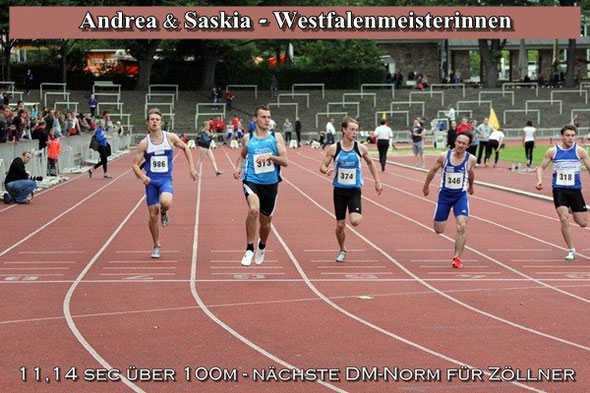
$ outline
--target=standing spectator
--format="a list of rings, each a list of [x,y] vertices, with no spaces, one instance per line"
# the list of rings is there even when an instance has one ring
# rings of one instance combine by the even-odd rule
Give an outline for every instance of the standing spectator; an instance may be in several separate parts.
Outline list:
[[[298,147],[301,147],[301,140],[302,124],[299,118],[296,118],[295,126],[295,130],[297,141]]]
[[[327,145],[330,145],[335,143],[335,128],[333,124],[334,123],[334,119],[330,119],[326,125],[325,140],[323,144],[322,145],[322,150],[324,150]]]
[[[285,122],[283,125],[283,132],[285,135],[285,143],[288,144],[289,144],[292,138],[293,125],[292,124],[289,120],[288,117],[286,120],[285,118]]]
[[[523,128],[523,145],[525,149],[525,156],[527,164],[527,167],[530,167],[532,165],[534,145],[535,145],[535,134],[536,130],[533,126],[531,119],[526,122],[526,127]]]
[[[575,115],[572,120],[571,124],[575,126],[577,128],[579,128],[579,122],[578,115]]]
[[[425,163],[424,162],[423,153],[424,141],[425,129],[421,124],[419,118],[415,118],[410,133],[411,131],[412,147],[413,153],[415,157],[415,166],[424,168]]]
[[[25,165],[32,159],[32,153],[29,151],[24,151],[20,157],[16,157],[12,162],[5,180],[5,188],[7,192],[4,193],[3,200],[7,204],[15,202],[21,204],[27,204],[31,202],[33,192],[36,187],[36,183],[35,180],[30,179],[30,175],[26,170]]]
[[[235,114],[234,115],[231,121],[231,123],[233,128],[234,134],[237,134],[238,128],[240,121],[239,117]]]
[[[27,96],[28,95],[30,94],[30,90],[33,88],[34,84],[34,76],[31,70],[32,69],[27,69],[24,79],[26,91]]]
[[[95,94],[92,94],[88,102],[91,117],[94,118],[96,114],[96,111],[98,102],[94,95]]]
[[[0,143],[7,143],[7,139],[9,124],[8,122],[9,114],[6,112],[10,110],[10,108],[0,104]]]
[[[248,126],[248,132],[251,133],[255,131],[256,129],[256,121],[254,116]]]
[[[217,103],[221,103],[223,98],[223,93],[220,87],[218,86],[215,91],[217,102]]]
[[[57,162],[59,157],[61,153],[61,144],[59,138],[55,132],[55,128],[52,128],[49,132],[47,144],[48,150],[47,149],[48,165],[48,176],[57,176]]]
[[[495,158],[494,162],[493,167],[496,168],[499,158],[499,152],[503,142],[505,136],[503,132],[498,130],[494,130],[490,135],[488,145],[489,150],[490,151],[486,150],[485,166],[488,166],[488,160],[491,155],[491,151],[493,150],[495,154]]]
[[[457,135],[458,135],[465,132],[472,131],[472,127],[470,126],[469,121],[466,117],[462,117],[461,122],[462,123],[457,126]]]
[[[473,136],[471,143],[467,150],[472,155],[476,156],[477,151],[479,143],[479,138],[475,132]],[[469,122],[472,132],[476,127],[477,121],[473,119],[472,118]]]
[[[108,142],[107,138],[105,134],[105,128],[104,120],[101,120],[99,125],[95,131],[95,137],[98,143],[98,152],[100,155],[100,161],[92,168],[88,170],[89,177],[92,178],[93,174],[93,170],[97,169],[98,167],[102,166],[104,174],[103,175],[105,179],[109,179],[113,178],[108,174],[107,168],[108,156],[110,156],[110,146]]]
[[[401,70],[399,70],[395,73],[394,77],[394,81],[393,79],[395,85],[395,89],[399,89],[402,87],[403,79],[404,79]]]
[[[270,129],[271,131],[275,131],[276,129],[276,122],[272,119],[270,119]]]
[[[211,102],[213,104],[217,104],[217,93],[215,88],[213,87],[210,94]],[[217,106],[214,107],[217,108]]]
[[[30,115],[33,120],[37,120],[39,117],[39,112],[37,106],[38,105],[33,105],[31,109]]]
[[[448,110],[445,114],[448,119],[449,119],[449,122],[453,122],[456,121],[456,112],[452,105],[450,105],[448,106]],[[450,148],[454,148],[454,144],[453,146]]]
[[[114,132],[118,137],[122,137],[124,134],[124,128],[121,123],[120,121],[117,121],[115,125]],[[188,137],[187,139],[187,144],[188,142]],[[183,135],[185,135],[184,133]]]
[[[24,132],[25,127],[26,123],[26,111],[23,109],[19,109],[16,116],[14,117],[12,122],[12,126],[10,130],[12,134],[9,138],[9,140],[15,142],[13,143],[18,143]]]
[[[85,114],[79,114],[78,117],[78,122],[79,128],[81,133],[89,132],[90,130],[90,125],[87,118],[83,115]]]
[[[107,132],[112,132],[114,127],[111,119],[110,114],[108,111],[103,111],[102,116],[103,121],[104,119],[104,130]]]
[[[278,88],[278,83],[276,78],[274,74],[271,75],[270,86],[270,90],[271,98],[273,98],[277,96]]]
[[[388,125],[386,119],[381,119],[380,126],[375,129],[374,134],[377,142],[377,146],[379,154],[379,161],[383,172],[385,169],[387,158],[387,153],[389,148],[390,142],[393,137],[393,133],[391,129]]]
[[[227,91],[225,95],[227,110],[227,111],[231,111],[234,98],[235,98],[234,94],[230,91]]]
[[[474,136],[479,138],[479,147],[477,155],[477,161],[476,166],[479,166],[481,163],[481,159],[484,154],[484,151],[487,150],[489,135],[494,131],[493,127],[489,123],[489,118],[485,117],[483,123],[476,127],[474,131]]]
[[[38,140],[38,149],[40,150],[45,149],[48,136],[48,132],[46,126],[46,122],[45,120],[41,120],[38,124],[33,130],[32,134],[32,138]]]
[[[47,130],[49,130],[54,127],[54,122],[57,122],[55,111],[54,109],[50,109],[47,113],[47,114],[44,118],[46,125]]]
[[[3,91],[2,94],[3,103],[5,106],[9,106],[10,102],[10,99],[7,92],[5,91]]]

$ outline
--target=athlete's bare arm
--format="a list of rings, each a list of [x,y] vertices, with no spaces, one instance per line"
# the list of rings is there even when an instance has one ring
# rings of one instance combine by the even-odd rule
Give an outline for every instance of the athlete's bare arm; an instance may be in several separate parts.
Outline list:
[[[242,147],[236,163],[236,168],[233,175],[235,179],[240,179],[242,175],[242,169],[243,161],[246,159],[247,155],[247,147],[249,139],[249,135],[246,135],[242,138],[241,143]]]
[[[145,153],[147,150],[147,140],[145,137],[140,143],[134,156],[134,160],[132,166],[132,168],[137,178],[141,180],[145,185],[149,184],[151,180],[141,171],[140,166]]]
[[[537,169],[537,178],[536,189],[540,191],[541,190],[543,189],[542,180],[542,176],[544,171],[552,159],[555,154],[555,147],[552,147],[547,150],[545,154],[541,163]],[[586,153],[586,157],[587,159],[587,155]]]
[[[331,161],[335,158],[336,144],[331,144],[333,145],[329,145],[326,151],[326,155],[322,161],[319,171],[323,174],[330,176],[333,174],[334,168],[330,166]]]
[[[474,155],[470,155],[470,157],[468,165],[469,166],[468,173],[468,192],[471,196],[472,195],[474,194],[474,190],[473,186],[474,186],[475,175],[474,168],[476,163],[476,159]]]
[[[170,142],[176,147],[183,150],[189,164],[189,175],[191,179],[196,180],[198,173],[194,165],[192,154],[190,150],[186,144],[175,134],[171,133],[167,133]]]
[[[426,197],[429,193],[429,188],[430,184],[434,177],[436,173],[442,166],[446,157],[446,152],[440,154],[439,155],[429,171],[426,178],[425,183],[423,187],[423,193]]]
[[[288,165],[288,161],[287,152],[284,142],[284,140],[281,134],[275,132],[276,146],[278,151],[278,155],[268,154],[264,154],[257,158],[257,162],[262,162],[268,160],[272,161],[275,164],[285,167]]]

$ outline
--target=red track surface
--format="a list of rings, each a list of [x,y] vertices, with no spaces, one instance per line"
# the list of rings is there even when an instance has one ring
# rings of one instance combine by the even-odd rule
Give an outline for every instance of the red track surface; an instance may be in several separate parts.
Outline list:
[[[330,181],[317,171],[322,154],[314,149],[289,150],[290,165],[285,171],[265,264],[242,268],[239,263],[244,247],[245,200],[239,182],[230,177],[237,152],[219,148],[214,152],[224,175],[216,178],[207,161],[200,181],[190,182],[183,156],[175,162],[175,194],[170,226],[162,231],[163,258],[150,260],[151,246],[142,184],[129,172],[130,157],[110,164],[115,180],[107,182],[82,176],[36,197],[31,205],[0,210],[0,287],[2,291],[0,391],[12,392],[109,392],[132,391],[159,392],[214,392],[237,391],[291,392],[341,391],[356,392],[424,391],[429,392],[519,392],[523,391],[590,392],[590,249],[584,249],[588,230],[572,227],[580,257],[573,263],[564,263],[564,247],[552,203],[478,186],[472,199],[464,270],[450,268],[454,233],[452,218],[443,237],[430,230],[436,192],[422,198],[423,173],[390,165],[381,178],[386,190],[377,198],[369,172],[364,189],[363,222],[357,229],[347,228],[348,261],[342,265],[333,262],[337,250]],[[511,366],[516,369],[574,368],[577,382],[504,382],[447,380],[446,372],[464,364],[487,371],[489,366]],[[125,371],[129,366],[175,369],[177,382],[84,382],[84,369],[115,368]],[[441,381],[384,381],[366,382],[347,380],[345,370],[349,366],[440,370]],[[253,381],[252,369],[277,370],[292,367],[311,369],[328,368],[340,370],[339,380],[324,383]],[[184,367],[235,368],[238,381],[186,381]],[[478,179],[508,185],[523,177],[504,170],[477,170]],[[52,368],[60,366],[63,374],[75,365],[80,380],[55,382]],[[50,377],[51,382],[34,382],[34,366],[41,367],[41,378]],[[28,382],[21,382],[19,367],[27,366]]]

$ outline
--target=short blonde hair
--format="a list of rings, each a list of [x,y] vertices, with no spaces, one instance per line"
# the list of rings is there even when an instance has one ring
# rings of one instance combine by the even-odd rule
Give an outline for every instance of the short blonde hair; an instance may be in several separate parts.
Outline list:
[[[153,108],[148,111],[148,112],[146,120],[149,120],[150,115],[155,114],[159,115],[162,120],[162,114],[159,109],[160,108]]]

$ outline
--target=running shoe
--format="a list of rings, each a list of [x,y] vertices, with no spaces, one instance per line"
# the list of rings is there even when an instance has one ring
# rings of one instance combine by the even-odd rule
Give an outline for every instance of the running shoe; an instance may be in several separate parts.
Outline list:
[[[167,213],[168,212],[162,212],[161,217],[161,223],[162,227],[167,227],[169,224],[169,217]]]
[[[216,176],[221,176],[223,172],[219,171],[217,173],[216,171]]]
[[[452,264],[453,268],[455,268],[459,269],[463,268],[463,263],[461,259],[457,257],[455,258],[453,258],[453,262]]]
[[[241,261],[241,265],[244,266],[250,266],[253,258],[254,256],[254,252],[250,250],[247,250],[244,255]]]
[[[158,246],[155,246],[151,255],[152,260],[153,259],[157,259],[160,258],[161,250],[162,249]]]
[[[347,252],[344,250],[340,250],[336,258],[336,262],[344,262],[346,258]]]
[[[260,239],[259,239],[256,252],[255,255],[255,259],[254,259],[256,264],[262,264],[264,260],[265,256],[266,246],[265,249],[260,249]]]
[[[575,249],[570,249],[565,257],[566,262],[567,261],[571,261],[575,259]]]

